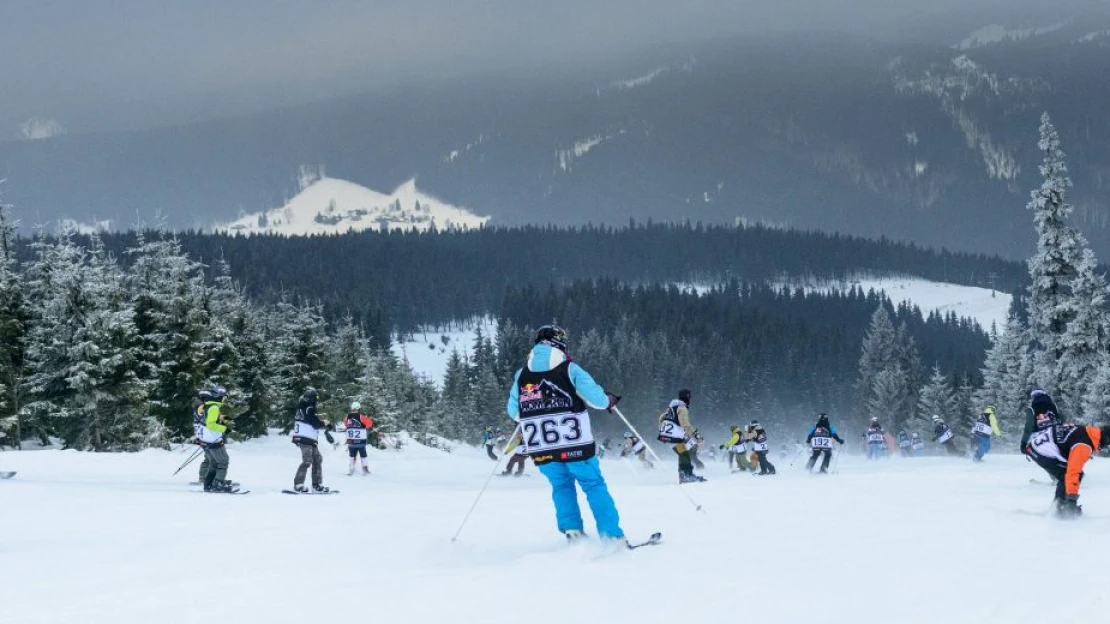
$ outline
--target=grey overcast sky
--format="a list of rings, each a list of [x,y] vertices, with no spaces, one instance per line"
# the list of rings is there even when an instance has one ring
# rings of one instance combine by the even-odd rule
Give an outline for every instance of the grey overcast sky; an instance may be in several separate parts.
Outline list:
[[[759,32],[821,29],[866,34],[882,39],[936,37],[940,31],[921,28],[967,18],[968,30],[983,24],[974,21],[1016,15],[1018,6],[1043,7],[1048,3],[1019,0],[379,0],[0,0],[0,121],[35,116],[58,119],[64,125],[81,116],[82,109],[132,108],[146,101],[171,109],[175,100],[239,93],[249,103],[250,97],[294,101],[374,88],[397,80],[416,81],[534,63],[584,61],[592,57],[636,50],[657,43]],[[1107,0],[1065,0],[1073,5],[1105,4]]]

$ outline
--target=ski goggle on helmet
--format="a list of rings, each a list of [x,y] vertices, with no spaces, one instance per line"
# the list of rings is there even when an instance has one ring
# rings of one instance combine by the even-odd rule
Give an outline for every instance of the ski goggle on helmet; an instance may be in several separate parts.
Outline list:
[[[547,343],[558,348],[564,352],[567,350],[568,336],[566,330],[554,325],[545,325],[537,330],[535,341],[536,344],[543,343]]]

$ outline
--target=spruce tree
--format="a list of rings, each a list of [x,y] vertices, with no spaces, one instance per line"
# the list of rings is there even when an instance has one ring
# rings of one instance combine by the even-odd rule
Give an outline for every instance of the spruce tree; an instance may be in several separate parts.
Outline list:
[[[912,430],[921,433],[932,429],[931,420],[933,415],[939,415],[952,426],[960,415],[957,405],[958,401],[953,390],[947,378],[941,371],[939,366],[934,365],[928,382],[921,391],[917,405],[916,418],[907,424]]]
[[[21,447],[22,433],[20,426],[20,413],[23,401],[22,383],[25,372],[24,357],[24,344],[29,320],[24,298],[22,278],[17,274],[14,243],[14,224],[11,219],[8,206],[0,202],[0,446]]]
[[[1027,207],[1034,213],[1035,228],[1038,236],[1036,253],[1028,262],[1031,283],[1029,287],[1029,311],[1034,367],[1034,382],[1052,393],[1059,407],[1071,418],[1079,414],[1085,385],[1094,375],[1098,365],[1098,356],[1090,347],[1105,340],[1105,311],[1101,309],[1106,287],[1094,273],[1094,261],[1087,249],[1087,241],[1077,230],[1068,225],[1067,220],[1074,208],[1067,202],[1067,189],[1072,185],[1057,131],[1046,112],[1041,119],[1039,147],[1044,155],[1040,170],[1044,178],[1042,185],[1031,193],[1032,198]]]

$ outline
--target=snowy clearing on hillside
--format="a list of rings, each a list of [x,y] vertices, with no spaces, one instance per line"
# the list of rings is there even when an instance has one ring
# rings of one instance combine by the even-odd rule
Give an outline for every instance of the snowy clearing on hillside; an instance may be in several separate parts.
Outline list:
[[[685,488],[707,511],[699,515],[676,488],[671,463],[649,472],[626,460],[601,461],[630,538],[663,532],[663,544],[635,551],[607,552],[594,540],[571,548],[556,531],[548,482],[529,464],[529,478],[494,478],[457,543],[450,539],[495,464],[471,446],[449,454],[410,444],[401,451],[370,451],[371,477],[346,477],[346,453],[323,447],[325,483],[343,491],[334,497],[294,497],[278,493],[289,485],[300,456],[285,437],[230,445],[231,477],[253,492],[243,497],[194,493],[195,465],[170,477],[187,453],[159,451],[125,454],[49,451],[0,453],[0,468],[20,471],[14,479],[0,482],[0,594],[6,622],[22,624],[143,624],[371,622],[504,622],[523,612],[530,624],[563,622],[587,613],[591,621],[653,623],[736,617],[736,604],[757,611],[760,623],[793,623],[818,619],[834,623],[939,622],[951,623],[1024,622],[1046,607],[1041,591],[1011,592],[1004,588],[1037,587],[1049,565],[1053,584],[1082,599],[1053,602],[1054,619],[1086,619],[1110,605],[1099,547],[1110,532],[1110,464],[1095,459],[1089,466],[1081,495],[1087,517],[1069,523],[1045,516],[1053,489],[1028,482],[1045,474],[1019,456],[989,455],[985,464],[947,458],[871,461],[845,456],[836,475],[810,476],[777,454],[778,476],[729,475],[723,463],[707,463],[708,482]],[[591,516],[582,500],[587,531],[595,534]]]
[[[1042,27],[1018,28],[1008,28],[1002,25],[996,24],[985,26],[976,30],[963,40],[953,47],[959,50],[967,50],[1003,42],[1014,42],[1051,33],[1063,28],[1063,22]]]
[[[448,360],[455,350],[468,357],[472,352],[479,327],[485,336],[495,339],[497,335],[497,322],[491,316],[468,321],[448,330],[430,329],[415,334],[403,341],[394,340],[390,349],[395,356],[407,358],[414,371],[440,384],[444,377]]]
[[[961,318],[970,318],[978,322],[985,331],[989,331],[993,323],[1000,331],[1005,327],[1012,299],[1011,295],[983,288],[931,281],[918,278],[861,278],[838,284],[819,286],[812,289],[827,291],[831,288],[850,289],[853,285],[866,291],[872,290],[884,292],[895,305],[905,302],[918,306],[926,317],[932,310],[944,315],[952,312]]]
[[[268,233],[290,236],[344,233],[350,231],[377,230],[426,230],[434,227],[440,230],[479,228],[490,219],[476,215],[463,208],[449,204],[418,190],[414,179],[406,182],[387,195],[348,181],[319,175],[305,177],[302,172],[301,191],[283,206],[260,213],[246,215],[231,223],[217,226],[215,230],[246,235]]]
[[[932,310],[944,315],[953,312],[960,318],[972,318],[987,332],[994,323],[1000,331],[1004,329],[1012,299],[1011,295],[984,288],[966,286],[911,277],[888,277],[860,278],[838,282],[806,282],[794,281],[772,283],[774,287],[802,288],[808,292],[829,292],[833,290],[847,291],[854,287],[862,289],[865,293],[871,290],[884,293],[896,306],[903,302],[917,306],[926,317]],[[682,290],[702,294],[710,290],[712,286],[702,283],[680,282],[674,284]]]

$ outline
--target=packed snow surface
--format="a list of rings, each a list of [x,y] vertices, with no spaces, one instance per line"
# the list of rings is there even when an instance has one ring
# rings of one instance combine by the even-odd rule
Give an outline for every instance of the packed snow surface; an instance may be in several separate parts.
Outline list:
[[[794,622],[1026,622],[1050,607],[1054,620],[1087,619],[1110,606],[1101,548],[1110,534],[1110,465],[1096,458],[1089,465],[1081,496],[1087,516],[1072,522],[1045,516],[1053,488],[1029,483],[1046,475],[1018,456],[990,455],[983,465],[956,458],[891,459],[875,462],[844,456],[835,475],[811,477],[776,452],[779,476],[731,475],[719,461],[706,465],[707,483],[685,486],[707,512],[697,513],[676,486],[672,462],[650,472],[625,459],[601,461],[627,532],[634,540],[662,530],[664,543],[632,552],[607,550],[595,540],[569,548],[555,529],[548,483],[528,465],[529,478],[494,478],[457,542],[450,539],[495,464],[471,446],[449,454],[411,444],[401,451],[371,451],[372,477],[346,477],[346,453],[323,446],[325,482],[343,493],[326,497],[287,496],[278,491],[289,486],[300,454],[284,437],[230,445],[231,476],[253,492],[243,497],[194,493],[195,464],[170,477],[186,453],[162,451],[123,454],[46,451],[0,453],[0,469],[20,471],[14,479],[0,482],[0,595],[5,621],[19,624],[284,623],[369,621],[418,623],[527,621],[531,624],[588,621],[653,623],[729,619],[752,611],[761,623]],[[1070,600],[1050,600],[1050,588],[1066,588]]]
[[[271,233],[290,236],[320,234],[332,234],[366,230],[426,230],[434,227],[440,230],[478,228],[490,219],[476,215],[463,208],[449,204],[418,190],[414,180],[409,180],[389,194],[380,193],[349,181],[326,177],[318,177],[303,182],[301,191],[283,206],[260,213],[246,215],[231,223],[217,226],[216,230],[245,234]]]

